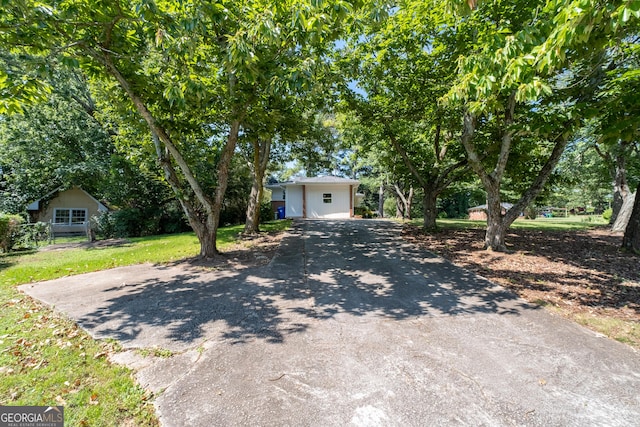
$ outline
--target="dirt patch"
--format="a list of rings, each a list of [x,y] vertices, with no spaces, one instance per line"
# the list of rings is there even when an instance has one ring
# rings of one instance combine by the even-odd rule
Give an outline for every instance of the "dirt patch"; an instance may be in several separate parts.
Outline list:
[[[576,232],[563,232],[520,230],[510,230],[506,240],[511,253],[500,253],[483,250],[482,245],[484,229],[445,229],[432,234],[425,234],[417,227],[405,226],[403,232],[404,238],[442,256],[457,265],[473,271],[512,290],[529,302],[552,306],[565,316],[577,320],[606,334],[640,347],[640,257],[619,251],[623,235],[601,229]],[[610,332],[593,325],[613,318],[623,322],[622,328],[633,329],[630,336],[618,337],[616,331]]]
[[[217,257],[210,259],[204,259],[196,257],[186,260],[187,264],[205,269],[240,269],[258,267],[268,264],[275,255],[279,246],[281,239],[286,235],[285,231],[271,233],[261,233],[257,235],[247,236],[243,237],[230,247],[225,248]],[[177,263],[185,263],[184,259]]]

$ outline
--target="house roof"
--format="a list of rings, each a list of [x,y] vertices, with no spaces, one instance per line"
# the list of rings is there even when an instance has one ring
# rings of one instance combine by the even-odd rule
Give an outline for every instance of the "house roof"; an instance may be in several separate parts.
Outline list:
[[[285,182],[267,185],[266,187],[271,188],[291,186],[300,185],[341,185],[359,185],[360,182],[357,180],[345,178],[334,176],[321,176],[317,177],[296,177],[292,178],[292,180]]]
[[[27,207],[27,211],[38,211],[40,208],[40,202],[44,200],[44,201],[52,199],[55,194],[60,192],[67,191],[62,189],[62,187],[59,187],[41,198],[31,203]],[[84,193],[98,205],[98,211],[108,211],[109,209],[102,203],[96,199],[90,194],[80,187],[75,186],[66,190],[76,188]]]
[[[477,206],[469,208],[468,207],[468,211],[486,211],[488,207],[487,203],[482,205]],[[500,205],[506,210],[510,210],[513,206],[513,204],[504,202]]]

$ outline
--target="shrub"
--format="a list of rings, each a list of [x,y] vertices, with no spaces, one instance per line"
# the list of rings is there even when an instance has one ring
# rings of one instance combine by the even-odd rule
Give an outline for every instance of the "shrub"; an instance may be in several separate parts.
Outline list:
[[[192,230],[178,201],[172,201],[164,206],[163,212],[160,218],[159,225],[159,232],[162,234],[171,234],[183,232]]]
[[[115,219],[111,212],[101,212],[96,216],[92,217],[92,226],[95,227],[96,234],[103,238],[111,238],[115,237]]]
[[[383,208],[384,214],[384,216],[389,217],[395,217],[397,212],[395,211],[397,210],[396,206],[396,202],[394,198],[386,198],[384,202]]]
[[[114,217],[114,225],[115,237],[140,237],[140,236],[157,234],[159,219],[157,216],[150,212],[137,208],[126,208],[113,213]]]
[[[5,253],[10,251],[13,247],[19,236],[20,230],[20,225],[24,222],[23,218],[18,215],[12,215],[0,213],[0,250]]]
[[[96,225],[96,234],[104,238],[125,237],[136,237],[157,234],[159,229],[159,217],[151,213],[147,213],[143,210],[136,208],[128,208],[117,211],[111,212],[104,212],[94,218]]]
[[[375,212],[366,207],[362,206],[363,207],[355,207],[354,210],[354,215],[359,216],[363,218],[377,218],[378,214]]]
[[[610,207],[603,212],[602,216],[604,220],[608,221],[611,219],[613,212],[613,211]]]
[[[141,208],[127,208],[116,211],[108,212],[104,212],[92,218],[95,228],[96,234],[102,238],[133,237],[175,233],[191,230],[180,207],[176,204],[167,206],[163,211],[153,208],[139,209]]]
[[[274,219],[274,215],[272,207],[270,201],[263,201],[260,206],[260,223],[262,223],[273,220]]]
[[[37,248],[41,242],[46,242],[50,240],[50,232],[51,230],[49,224],[44,222],[36,222],[38,223],[23,224],[18,228],[14,242],[14,249],[26,249]]]

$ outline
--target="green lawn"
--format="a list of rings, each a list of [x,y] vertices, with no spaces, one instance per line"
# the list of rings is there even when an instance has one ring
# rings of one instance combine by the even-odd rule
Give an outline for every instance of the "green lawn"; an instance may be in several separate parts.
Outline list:
[[[572,216],[564,218],[559,217],[553,218],[538,218],[534,220],[518,219],[512,224],[511,228],[516,229],[559,231],[582,230],[593,228],[599,226],[606,225],[607,221],[600,216]],[[484,229],[486,226],[486,221],[477,221],[465,219],[437,219],[437,226],[440,228],[473,228]],[[420,226],[424,223],[422,219],[411,220],[412,224]]]
[[[106,360],[106,355],[117,349],[117,343],[93,340],[72,321],[18,292],[16,285],[109,268],[147,262],[164,263],[194,256],[199,253],[199,244],[192,232],[174,235],[158,236],[130,239],[124,246],[87,249],[69,249],[0,255],[0,305],[2,314],[0,318],[0,405],[65,405],[65,426],[157,426],[158,422],[151,402],[152,397],[134,382],[131,371],[124,367],[112,365]],[[242,226],[219,229],[218,247],[223,251],[235,243]],[[288,229],[291,221],[278,221],[265,224],[262,229],[270,232]]]
[[[6,255],[0,255],[0,284],[17,285],[37,281],[48,280],[65,276],[148,262],[155,263],[165,263],[196,256],[200,249],[198,241],[193,233],[181,233],[183,234],[166,235],[127,239],[127,243],[121,246],[84,249],[67,249],[63,251],[33,251],[26,253],[13,253]],[[239,233],[244,229],[242,225],[218,229],[218,248],[223,251],[235,243]],[[267,232],[272,232],[288,228],[290,221],[273,221],[262,225],[262,229]]]

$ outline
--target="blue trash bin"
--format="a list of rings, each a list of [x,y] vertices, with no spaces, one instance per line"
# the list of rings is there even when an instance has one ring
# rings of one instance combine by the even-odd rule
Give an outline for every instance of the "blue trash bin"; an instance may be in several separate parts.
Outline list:
[[[285,207],[278,207],[277,209],[278,219],[285,219]]]

